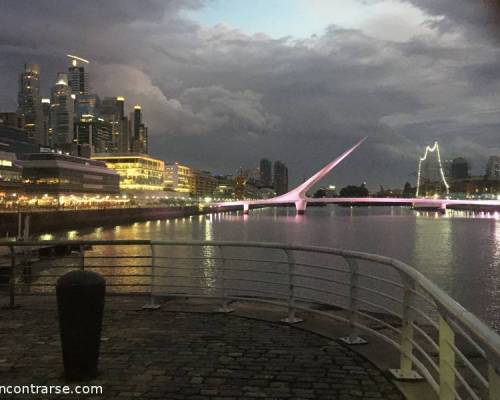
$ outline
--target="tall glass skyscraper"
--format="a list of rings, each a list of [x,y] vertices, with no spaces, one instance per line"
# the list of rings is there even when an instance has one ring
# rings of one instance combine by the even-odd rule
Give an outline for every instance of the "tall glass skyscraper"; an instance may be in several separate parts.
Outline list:
[[[20,75],[19,82],[18,105],[17,113],[24,119],[24,127],[30,138],[34,139],[40,144],[45,144],[43,134],[43,121],[40,88],[40,67],[36,64],[24,64],[24,70]]]
[[[71,88],[71,93],[78,96],[81,95],[85,95],[89,94],[89,81],[88,74],[85,70],[85,65],[90,63],[89,61],[82,58],[76,56],[68,55],[69,60],[68,75],[68,83]]]
[[[73,143],[74,107],[74,97],[68,84],[68,77],[66,73],[58,73],[57,81],[52,90],[51,97],[51,112],[50,119],[52,139],[52,145],[58,148],[64,148],[64,146]]]

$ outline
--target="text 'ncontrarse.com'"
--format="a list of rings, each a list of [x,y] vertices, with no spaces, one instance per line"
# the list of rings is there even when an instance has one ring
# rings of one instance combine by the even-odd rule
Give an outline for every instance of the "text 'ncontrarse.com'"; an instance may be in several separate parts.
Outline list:
[[[0,385],[0,396],[5,395],[66,395],[70,394],[81,395],[96,395],[103,394],[102,386],[92,385],[75,386],[61,385],[36,385],[33,384],[29,385]]]

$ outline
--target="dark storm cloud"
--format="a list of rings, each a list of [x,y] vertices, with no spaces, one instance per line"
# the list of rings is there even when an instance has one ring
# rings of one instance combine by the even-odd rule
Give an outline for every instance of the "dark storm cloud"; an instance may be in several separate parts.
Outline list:
[[[473,7],[464,0],[411,1],[430,15],[428,23],[434,26],[432,34],[414,33],[409,40],[383,40],[357,30],[332,26],[321,35],[308,38],[271,38],[263,34],[249,35],[226,26],[202,27],[182,16],[182,10],[203,6],[204,1],[86,1],[69,3],[55,0],[41,2],[0,0],[0,109],[14,109],[18,72],[24,62],[39,62],[42,66],[44,90],[47,94],[57,71],[65,69],[65,53],[74,53],[91,60],[90,71],[94,89],[101,95],[125,95],[128,104],[141,103],[150,128],[153,153],[168,160],[178,160],[219,172],[231,172],[240,166],[255,166],[263,156],[288,162],[295,181],[314,171],[362,136],[369,136],[369,140],[341,166],[331,180],[341,184],[366,180],[374,189],[379,185],[400,185],[414,174],[419,151],[430,141],[443,138],[441,146],[446,156],[464,155],[473,157],[479,167],[483,158],[500,149],[496,143],[500,96],[497,62],[500,53],[494,41],[482,38],[481,21],[490,20],[482,7]]]

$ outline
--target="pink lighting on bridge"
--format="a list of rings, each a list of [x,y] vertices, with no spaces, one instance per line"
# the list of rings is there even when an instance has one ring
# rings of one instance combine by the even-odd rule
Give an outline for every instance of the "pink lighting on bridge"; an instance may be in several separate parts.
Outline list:
[[[311,198],[306,195],[307,191],[323,178],[327,174],[347,157],[366,140],[366,136],[353,146],[313,175],[308,180],[286,193],[269,199],[246,201],[240,201],[217,203],[213,205],[220,207],[235,206],[239,206],[243,207],[244,214],[248,214],[251,206],[268,206],[288,204],[294,204],[298,214],[304,214],[308,203],[339,204],[351,204],[396,205],[406,205],[425,208],[437,208],[443,210],[449,205],[462,205],[493,206],[500,207],[500,200],[462,200],[440,199],[412,198],[373,198],[369,197],[355,198]],[[433,148],[426,149],[426,154],[437,150],[437,142]]]

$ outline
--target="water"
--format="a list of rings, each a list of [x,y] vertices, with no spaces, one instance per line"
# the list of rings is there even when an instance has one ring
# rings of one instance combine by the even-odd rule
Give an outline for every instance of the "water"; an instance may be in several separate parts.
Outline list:
[[[430,213],[417,213],[411,209],[394,207],[351,208],[329,207],[310,207],[305,216],[296,216],[293,208],[284,208],[252,210],[250,216],[233,213],[224,213],[173,220],[152,221],[114,227],[69,232],[58,235],[42,235],[42,238],[134,239],[189,240],[223,240],[276,242],[327,246],[375,253],[399,259],[415,267],[468,309],[500,331],[500,214],[469,214],[461,212],[449,212],[445,215]]]

